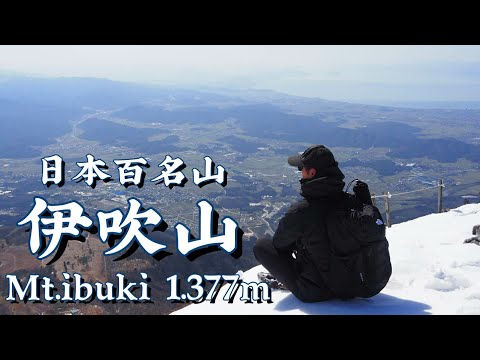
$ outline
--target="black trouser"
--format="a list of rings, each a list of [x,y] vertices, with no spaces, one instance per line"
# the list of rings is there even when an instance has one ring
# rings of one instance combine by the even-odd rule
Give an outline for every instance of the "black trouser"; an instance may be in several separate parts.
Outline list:
[[[284,284],[292,293],[297,286],[297,278],[294,266],[294,259],[291,254],[287,254],[279,253],[273,245],[272,239],[262,238],[257,240],[254,246],[253,251],[256,258],[275,278]]]
[[[252,249],[256,258],[277,280],[281,282],[300,300],[306,302],[313,302],[326,300],[331,297],[330,291],[325,287],[319,287],[318,284],[313,284],[299,276],[295,268],[295,260],[291,254],[278,252],[274,246],[272,240],[267,238],[259,238]]]

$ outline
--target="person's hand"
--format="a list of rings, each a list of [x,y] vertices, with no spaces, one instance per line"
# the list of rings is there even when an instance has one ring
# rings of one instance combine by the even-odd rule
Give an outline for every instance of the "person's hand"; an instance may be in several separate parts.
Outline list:
[[[362,180],[357,180],[355,185],[353,187],[353,191],[356,195],[357,192],[360,192],[369,191],[368,186],[366,183],[361,181]]]
[[[367,184],[366,183],[359,180],[358,179],[352,190],[359,199],[364,203],[368,204],[372,204],[371,195]]]

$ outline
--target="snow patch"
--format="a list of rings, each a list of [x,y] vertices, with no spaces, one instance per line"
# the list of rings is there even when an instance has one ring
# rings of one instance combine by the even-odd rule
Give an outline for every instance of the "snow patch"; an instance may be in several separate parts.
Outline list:
[[[480,259],[478,260],[474,260],[462,262],[458,262],[456,261],[452,262],[451,267],[455,268],[470,267],[476,267],[480,268]]]
[[[471,284],[466,278],[461,275],[446,274],[444,271],[440,270],[433,274],[434,278],[426,282],[425,288],[440,291],[445,291],[447,292],[469,287]]]
[[[475,292],[477,293],[473,293],[466,297],[466,299],[473,299],[480,300],[480,292]]]
[[[459,307],[456,313],[459,315],[479,315],[480,313],[480,300],[476,299],[468,301],[463,305]]]
[[[171,314],[252,314],[293,315],[324,314],[426,314],[480,314],[480,246],[472,244],[463,244],[464,240],[471,237],[473,226],[480,224],[480,204],[467,204],[447,212],[432,214],[392,226],[385,231],[389,244],[393,272],[388,284],[380,294],[368,299],[359,298],[347,301],[334,300],[316,303],[303,303],[287,291],[272,290],[272,303],[248,304],[235,298],[233,303],[224,302],[192,304]],[[243,273],[245,282],[258,281],[257,273],[266,270],[263,266],[259,265]]]

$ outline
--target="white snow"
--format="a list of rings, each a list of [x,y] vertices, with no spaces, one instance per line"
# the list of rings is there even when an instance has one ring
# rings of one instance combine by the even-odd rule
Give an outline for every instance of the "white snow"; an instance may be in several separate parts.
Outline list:
[[[229,286],[222,287],[214,303],[207,301],[197,304],[191,304],[171,314],[177,315],[190,314],[259,314],[263,315],[338,314],[480,314],[480,246],[471,243],[463,244],[464,239],[472,237],[472,227],[480,223],[480,204],[468,204],[444,213],[428,215],[387,228],[387,238],[389,242],[393,273],[387,286],[381,293],[374,297],[366,299],[360,298],[346,301],[336,300],[314,303],[303,303],[297,299],[288,291],[272,290],[272,303],[249,303],[240,300],[241,288],[231,304],[223,300],[223,295]],[[258,282],[257,273],[266,270],[260,265],[244,272],[244,282]]]

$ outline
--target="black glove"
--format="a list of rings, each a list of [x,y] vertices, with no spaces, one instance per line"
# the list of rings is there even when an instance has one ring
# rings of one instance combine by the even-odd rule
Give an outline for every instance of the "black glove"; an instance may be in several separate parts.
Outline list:
[[[353,192],[355,193],[356,197],[364,203],[367,204],[372,205],[371,195],[367,184],[359,180],[357,180],[357,181],[353,188]]]

